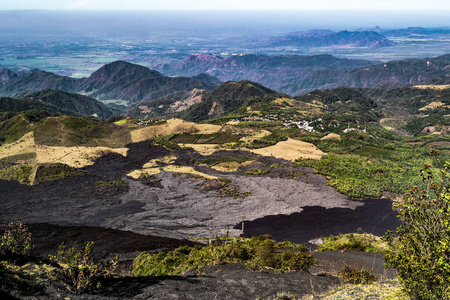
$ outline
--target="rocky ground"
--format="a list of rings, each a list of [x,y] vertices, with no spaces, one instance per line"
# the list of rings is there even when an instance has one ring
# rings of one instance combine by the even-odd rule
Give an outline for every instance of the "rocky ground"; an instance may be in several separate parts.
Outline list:
[[[2,199],[1,222],[21,220],[27,223],[44,223],[75,226],[96,226],[176,238],[187,238],[197,236],[225,235],[228,230],[235,236],[240,234],[241,221],[244,216],[246,236],[268,233],[278,240],[287,238],[296,242],[304,243],[313,238],[331,234],[354,232],[359,228],[374,234],[382,234],[387,229],[394,229],[398,224],[389,200],[352,201],[326,185],[326,178],[313,174],[310,169],[290,166],[290,162],[272,158],[260,158],[258,166],[267,166],[280,161],[285,168],[273,168],[269,174],[261,176],[244,175],[245,171],[255,166],[229,173],[224,173],[202,166],[195,165],[193,161],[203,158],[193,151],[185,150],[179,151],[176,164],[193,166],[203,173],[227,178],[243,192],[250,192],[251,196],[241,198],[223,197],[215,190],[206,191],[201,189],[203,181],[188,178],[184,175],[176,177],[170,172],[162,172],[148,180],[134,180],[125,176],[128,172],[141,168],[148,160],[168,155],[168,150],[144,142],[131,145],[127,158],[117,154],[109,154],[101,158],[92,166],[85,168],[87,175],[68,178],[32,186],[27,186],[12,182],[0,180],[0,195]],[[123,184],[103,186],[98,183],[121,179]],[[223,151],[212,156],[243,154]],[[295,180],[288,177],[293,172],[302,172]]]
[[[178,150],[175,164],[192,167],[206,174],[230,179],[232,185],[252,194],[244,198],[223,197],[217,190],[202,190],[203,180],[186,176],[175,176],[170,172],[164,172],[146,179],[135,180],[125,176],[130,172],[140,168],[151,159],[163,157],[170,153],[165,148],[144,142],[130,145],[130,150],[127,157],[111,153],[97,160],[93,166],[83,168],[88,174],[30,186],[0,179],[1,223],[19,220],[29,223],[38,255],[46,256],[57,248],[60,242],[93,240],[96,246],[95,255],[105,259],[121,252],[125,266],[141,251],[156,251],[173,249],[180,245],[193,243],[182,239],[198,236],[224,235],[228,230],[233,235],[240,235],[242,217],[245,217],[245,236],[270,234],[278,241],[286,239],[299,243],[306,243],[313,238],[361,230],[378,235],[397,226],[398,222],[391,208],[392,203],[387,199],[351,200],[326,185],[327,180],[306,168],[292,166],[290,162],[268,157],[258,158],[258,163],[234,172],[224,173],[194,163],[200,159],[206,159],[192,150]],[[235,265],[219,266],[206,270],[205,274],[187,274],[181,277],[147,278],[123,278],[112,281],[100,294],[85,296],[68,295],[64,288],[53,284],[36,287],[44,298],[97,299],[246,299],[267,298],[285,290],[301,295],[324,291],[339,284],[339,279],[323,272],[334,274],[345,264],[374,269],[380,278],[392,278],[394,274],[383,270],[382,254],[355,253],[351,252],[315,253],[320,264],[313,269],[313,277],[306,273],[296,272],[281,274],[268,271],[254,273]],[[249,168],[265,166],[267,168],[274,163],[280,163],[283,167],[270,168],[270,174],[258,176],[244,175]],[[237,155],[255,155],[247,153],[222,151],[207,158]],[[21,294],[21,299],[33,299],[32,295]],[[104,185],[103,183],[121,180],[119,184]],[[291,178],[291,173],[299,173],[299,177]],[[38,284],[30,281],[31,286]]]

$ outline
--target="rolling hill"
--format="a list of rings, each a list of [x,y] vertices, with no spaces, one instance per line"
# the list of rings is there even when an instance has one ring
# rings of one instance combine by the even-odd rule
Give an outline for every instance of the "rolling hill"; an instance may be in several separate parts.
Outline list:
[[[160,72],[154,71],[142,66],[121,61],[117,61],[106,65],[95,72],[88,78],[77,79],[58,75],[44,71],[36,70],[23,75],[15,74],[7,70],[2,71],[2,84],[0,87],[0,96],[10,97],[16,95],[23,95],[23,93],[29,91],[33,92],[46,89],[60,90],[73,93],[80,93],[94,98],[98,100],[123,100],[127,102],[131,102],[150,101],[158,98],[169,97],[185,93],[195,89],[200,90],[213,90],[216,86],[212,77],[182,78],[164,76]],[[202,78],[207,81],[205,82],[200,79]]]

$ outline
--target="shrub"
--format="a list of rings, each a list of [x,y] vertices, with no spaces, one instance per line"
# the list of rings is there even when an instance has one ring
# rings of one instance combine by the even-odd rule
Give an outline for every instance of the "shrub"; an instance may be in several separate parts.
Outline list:
[[[119,256],[116,256],[116,259],[107,264],[102,261],[93,261],[91,258],[91,254],[94,246],[94,242],[87,242],[80,249],[76,243],[70,248],[66,248],[65,243],[61,244],[56,255],[51,255],[50,260],[60,266],[53,270],[53,275],[70,289],[81,290],[92,290],[100,287],[100,280],[117,275],[117,267]]]
[[[271,171],[265,168],[255,168],[253,169],[252,169],[246,172],[245,175],[256,175],[256,176],[268,174]]]
[[[24,255],[30,255],[32,249],[31,240],[31,233],[28,232],[28,228],[23,222],[18,221],[14,223],[12,222],[8,224],[9,229],[5,231],[0,241],[0,254],[3,255],[13,254]]]
[[[378,280],[377,279],[371,271],[367,269],[365,269],[358,271],[357,269],[347,266],[346,266],[338,272],[338,276],[342,278],[343,279],[345,283],[356,284],[369,284],[374,282]]]
[[[231,239],[220,245],[214,242],[207,246],[203,247],[198,246],[194,247],[183,246],[167,253],[152,254],[144,252],[134,259],[131,271],[133,275],[140,276],[181,275],[188,270],[194,268],[201,270],[204,266],[221,264],[226,263],[240,263],[251,269],[268,267],[281,271],[286,271],[291,270],[308,272],[309,269],[315,262],[311,255],[306,253],[306,248],[302,245],[298,245],[287,242],[277,243],[268,235],[264,235],[259,237],[255,237],[246,240],[236,239]],[[292,245],[292,248],[286,251],[286,246]]]
[[[450,168],[450,162],[445,162],[442,166],[438,158],[436,150],[431,150],[431,155],[435,157],[437,168],[425,163],[420,175],[424,185],[420,188],[416,186],[406,195],[403,202],[393,205],[401,222],[395,233],[388,232],[385,238],[391,245],[397,237],[396,245],[392,247],[392,253],[385,256],[386,262],[398,271],[401,280],[411,298],[420,299],[446,299],[450,298],[450,213],[450,195],[448,175]]]
[[[157,136],[153,139],[153,143],[158,144],[159,144],[170,150],[179,150],[182,148],[177,144],[175,143],[170,141],[173,137],[175,135],[159,135],[161,136]]]

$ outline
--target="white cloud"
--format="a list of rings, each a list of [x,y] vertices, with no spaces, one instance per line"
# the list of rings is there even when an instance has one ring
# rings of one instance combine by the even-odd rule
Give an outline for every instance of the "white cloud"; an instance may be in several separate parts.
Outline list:
[[[98,0],[80,0],[78,1],[77,1],[68,5],[67,4],[67,9],[86,9],[93,8],[93,5],[94,3],[100,1]]]

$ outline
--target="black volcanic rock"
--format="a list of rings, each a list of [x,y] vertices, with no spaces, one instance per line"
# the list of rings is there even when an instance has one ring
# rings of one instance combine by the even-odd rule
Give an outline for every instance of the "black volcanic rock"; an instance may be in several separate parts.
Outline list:
[[[228,113],[244,105],[258,102],[268,97],[279,94],[277,92],[267,88],[257,83],[249,81],[239,81],[241,82],[228,81],[219,86],[218,88],[211,92],[204,95],[201,103],[195,104],[183,114],[185,119],[195,121],[201,121],[219,116],[225,113]]]

